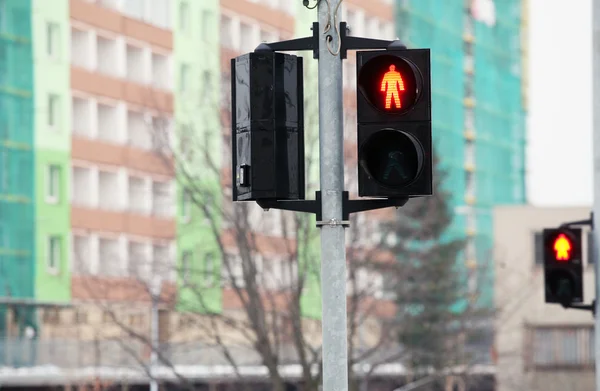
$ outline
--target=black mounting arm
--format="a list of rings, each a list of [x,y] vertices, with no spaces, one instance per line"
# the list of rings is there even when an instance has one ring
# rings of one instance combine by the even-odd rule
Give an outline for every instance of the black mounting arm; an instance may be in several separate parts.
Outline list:
[[[592,230],[594,229],[593,218],[593,212],[591,212],[590,217],[589,219],[567,222],[560,225],[559,228],[567,228],[575,226],[589,226]]]
[[[576,309],[580,310],[591,311],[594,318],[596,314],[595,309],[596,300],[592,300],[592,304],[574,304],[568,303],[562,304],[563,308],[568,309]]]
[[[408,202],[408,197],[384,199],[357,199],[349,200],[349,191],[343,191],[343,220],[348,222],[350,213],[360,212],[391,207],[396,207],[396,208],[404,206]]]
[[[262,43],[253,51],[256,52],[290,51],[313,51],[313,58],[318,60],[319,48],[319,22],[314,22],[311,29],[314,34],[310,37],[306,37],[270,43]]]
[[[356,37],[348,35],[348,28],[346,22],[340,22],[340,39],[341,43],[340,50],[340,55],[342,59],[346,59],[348,50],[377,49],[406,49],[406,47],[400,40],[383,40],[360,37]],[[253,52],[295,51],[312,51],[314,60],[319,58],[319,23],[314,21],[311,29],[313,34],[311,37],[306,37],[269,43],[261,43]]]
[[[316,215],[318,222],[321,217],[321,191],[316,191],[315,200],[257,200],[256,203],[262,208],[266,210],[271,209],[275,209],[308,213],[312,213]]]
[[[342,205],[342,221],[339,223],[344,226],[349,226],[349,220],[350,214],[360,212],[390,207],[394,207],[398,208],[403,206],[408,202],[409,197],[386,199],[358,199],[349,200],[349,191],[344,191],[342,195],[343,196]],[[331,223],[322,221],[322,214],[321,191],[315,191],[315,200],[257,200],[256,203],[262,208],[266,210],[271,209],[275,209],[308,213],[312,213],[316,215],[317,227]]]
[[[348,35],[348,28],[346,22],[340,22],[340,29],[341,49],[340,54],[342,59],[346,59],[348,50],[380,49],[406,49],[406,46],[399,40],[392,40],[394,41],[357,37]]]

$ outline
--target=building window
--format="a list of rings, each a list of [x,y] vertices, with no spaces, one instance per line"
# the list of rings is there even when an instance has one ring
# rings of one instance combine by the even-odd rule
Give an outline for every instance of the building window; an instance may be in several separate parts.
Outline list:
[[[55,58],[59,58],[60,53],[59,50],[60,39],[59,32],[59,24],[49,22],[46,26],[47,42],[47,53],[49,57]]]
[[[48,126],[53,129],[57,129],[59,122],[59,96],[52,94],[48,98]]]
[[[204,71],[203,74],[202,87],[203,89],[202,94],[202,98],[205,104],[206,103],[210,102],[210,100],[212,89],[212,79],[211,72],[209,71]]]
[[[220,34],[221,44],[225,47],[231,49],[235,49],[234,38],[233,20],[229,16],[222,15],[220,23]]]
[[[49,272],[53,273],[57,273],[60,267],[61,253],[61,242],[60,237],[56,236],[50,236],[48,240],[47,264],[47,268]]]
[[[56,165],[49,165],[47,172],[47,197],[46,195],[47,202],[55,203],[59,201],[60,195],[60,179],[61,171],[60,166]]]
[[[189,31],[189,24],[190,14],[189,5],[187,1],[183,1],[180,3],[179,12],[179,24],[182,31],[187,32]]]
[[[528,346],[528,356],[529,366],[536,368],[593,368],[594,360],[594,332],[592,326],[541,326],[532,328],[528,330],[530,346]]]
[[[181,211],[183,220],[187,223],[191,220],[191,214],[192,196],[191,191],[187,189],[184,189],[182,196],[182,200]]]
[[[211,24],[212,14],[210,10],[202,10],[201,15],[201,39],[206,40],[210,39],[210,30]]]
[[[184,92],[188,89],[189,77],[190,69],[189,65],[185,64],[182,64],[180,70],[180,83],[179,88],[180,92]]]
[[[215,256],[213,253],[209,253],[205,255],[204,266],[204,284],[207,288],[208,287],[212,286],[214,282],[215,266]]]
[[[140,19],[144,18],[145,9],[144,4],[144,0],[128,0],[124,2],[124,13],[129,16],[133,18]]]
[[[184,284],[188,283],[190,279],[191,270],[192,264],[192,252],[190,251],[184,251],[182,255],[182,276]]]

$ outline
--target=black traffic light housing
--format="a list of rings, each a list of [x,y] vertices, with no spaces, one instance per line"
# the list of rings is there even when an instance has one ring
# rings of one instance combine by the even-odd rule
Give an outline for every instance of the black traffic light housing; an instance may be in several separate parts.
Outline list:
[[[545,289],[545,303],[559,303],[564,305],[568,305],[574,303],[582,303],[584,299],[583,294],[582,237],[582,232],[581,228],[554,228],[543,230],[544,281]]]
[[[357,52],[357,81],[358,165],[358,179],[359,197],[379,197],[394,198],[423,196],[432,195],[432,153],[431,110],[430,49],[389,49],[383,50]]]
[[[305,198],[305,185],[304,181],[303,66],[302,57],[274,52],[255,52],[243,55],[231,60],[232,100],[232,172],[233,182],[232,191],[233,201],[272,200],[297,200]]]

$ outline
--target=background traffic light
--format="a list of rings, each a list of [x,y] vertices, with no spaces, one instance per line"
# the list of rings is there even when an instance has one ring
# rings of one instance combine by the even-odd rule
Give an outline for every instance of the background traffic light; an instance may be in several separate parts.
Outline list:
[[[548,303],[557,303],[566,304],[583,302],[583,278],[582,255],[582,230],[579,228],[560,228],[556,229],[543,229],[543,236],[544,271],[545,293],[545,301]]]
[[[358,180],[359,196],[395,198],[399,197],[432,195],[431,91],[430,76],[430,49],[401,49],[403,50],[357,51],[357,75],[358,169]]]
[[[256,52],[240,56],[231,60],[232,84],[232,168],[233,184],[232,189],[233,201],[246,201],[266,199],[285,200],[304,199],[305,194],[304,175],[303,75],[302,58],[293,55],[271,52]]]

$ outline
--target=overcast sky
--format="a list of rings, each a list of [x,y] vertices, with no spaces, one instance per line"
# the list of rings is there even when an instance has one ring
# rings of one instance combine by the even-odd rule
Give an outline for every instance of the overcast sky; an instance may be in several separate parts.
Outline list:
[[[527,157],[528,175],[528,198],[530,203],[540,206],[555,206],[592,205],[592,157],[591,143],[592,139],[591,86],[591,0],[530,0],[530,22],[529,51],[530,55],[529,88],[528,149]]]

